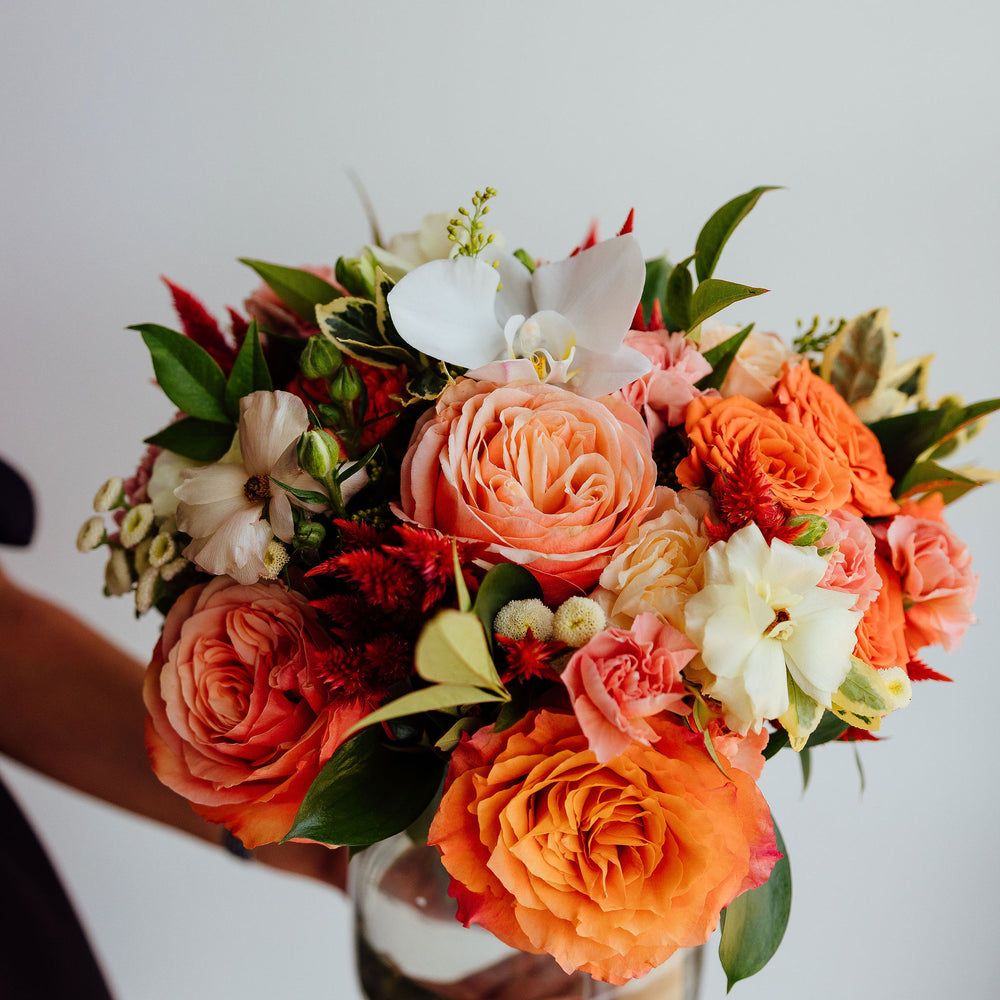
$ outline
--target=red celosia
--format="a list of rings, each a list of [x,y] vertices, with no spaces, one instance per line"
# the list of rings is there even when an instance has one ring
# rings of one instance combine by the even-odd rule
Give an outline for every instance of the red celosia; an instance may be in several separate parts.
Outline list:
[[[233,335],[227,335],[199,300],[188,292],[161,276],[170,291],[174,307],[181,322],[183,332],[190,339],[206,350],[227,374],[230,372],[237,356],[239,344],[237,338],[241,332],[245,335],[246,323],[233,311],[229,310],[233,325]],[[241,330],[236,329],[238,319]]]
[[[931,680],[947,682],[952,682],[953,679],[933,669],[923,661],[916,657],[912,657],[906,665],[906,669],[908,676],[911,681]]]
[[[418,573],[425,587],[421,610],[426,611],[441,601],[455,580],[455,556],[456,548],[466,586],[474,591],[478,583],[468,567],[473,561],[484,553],[487,547],[485,543],[461,541],[437,531],[408,525],[398,525],[395,530],[403,543],[398,546],[384,546],[384,552],[395,556]]]
[[[788,524],[790,512],[776,498],[758,459],[756,434],[745,443],[738,443],[735,449],[733,466],[730,471],[717,473],[712,484],[711,491],[721,523],[714,523],[706,519],[706,530],[713,541],[726,540],[736,531],[750,523],[757,524],[768,543],[775,538],[791,543],[804,529],[804,525],[792,526]]]

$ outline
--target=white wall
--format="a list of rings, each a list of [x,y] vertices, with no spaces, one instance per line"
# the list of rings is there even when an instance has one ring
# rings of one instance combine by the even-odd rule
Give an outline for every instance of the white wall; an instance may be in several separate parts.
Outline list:
[[[100,597],[101,558],[77,555],[72,541],[100,481],[133,468],[141,438],[163,424],[171,409],[152,387],[144,347],[126,323],[172,320],[160,273],[198,292],[214,310],[239,302],[255,281],[234,259],[251,255],[290,264],[330,262],[364,242],[367,228],[345,170],[363,177],[387,232],[413,227],[426,211],[452,209],[486,183],[500,189],[493,219],[517,244],[556,258],[576,244],[594,216],[610,234],[634,204],[645,252],[689,253],[700,225],[723,200],[760,183],[788,186],[767,196],[726,251],[719,275],[774,289],[735,313],[791,336],[797,317],[849,315],[890,304],[903,357],[938,351],[931,392],[997,396],[998,136],[997,6],[983,2],[788,3],[398,2],[174,0],[170,3],[40,0],[6,6],[0,40],[0,238],[3,328],[0,355],[0,452],[32,474],[42,512],[33,549],[3,557],[10,572],[75,608],[144,658],[154,638],[153,620],[134,623],[128,603]],[[733,994],[738,997],[995,996],[998,810],[993,712],[1000,696],[995,609],[1000,598],[995,491],[984,490],[952,507],[952,526],[973,545],[982,577],[978,623],[956,656],[931,658],[956,684],[922,684],[883,744],[861,747],[868,787],[861,797],[852,751],[838,746],[816,755],[812,785],[802,797],[795,760],[777,761],[764,786],[789,845],[796,888],[791,928],[773,964]],[[246,866],[4,765],[3,770],[42,829],[79,905],[121,1000],[261,1000],[290,995],[352,999],[347,905],[328,891]],[[995,426],[969,450],[968,460],[1000,466]],[[725,983],[712,955],[704,998],[722,997]]]

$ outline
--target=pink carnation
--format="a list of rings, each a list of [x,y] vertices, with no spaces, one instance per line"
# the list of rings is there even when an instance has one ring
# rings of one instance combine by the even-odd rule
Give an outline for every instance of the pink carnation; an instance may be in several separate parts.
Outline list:
[[[877,597],[881,587],[881,579],[875,566],[875,537],[866,522],[860,517],[842,510],[837,510],[826,515],[829,527],[827,532],[818,544],[819,548],[836,547],[829,557],[827,571],[819,586],[836,591],[855,594],[857,599],[851,610],[864,612]]]
[[[958,539],[943,520],[943,501],[938,493],[923,501],[905,503],[883,532],[889,547],[893,568],[900,574],[905,609],[906,643],[911,656],[925,645],[939,644],[949,651],[956,649],[967,626],[976,620],[971,609],[978,585],[978,576],[972,572],[971,555],[966,545]]]
[[[649,613],[640,613],[629,631],[613,628],[600,633],[573,654],[561,676],[568,690],[579,724],[599,762],[605,763],[625,751],[633,740],[648,746],[657,737],[644,718],[666,711],[687,715],[689,708],[684,704],[685,692],[681,671],[697,652],[697,648],[678,630]]]
[[[622,398],[644,416],[651,440],[655,440],[669,426],[684,424],[686,409],[691,400],[704,393],[695,387],[697,382],[712,371],[711,366],[698,349],[681,332],[669,333],[663,329],[644,332],[632,332],[626,337],[625,344],[646,356],[652,364],[651,370],[619,391]]]

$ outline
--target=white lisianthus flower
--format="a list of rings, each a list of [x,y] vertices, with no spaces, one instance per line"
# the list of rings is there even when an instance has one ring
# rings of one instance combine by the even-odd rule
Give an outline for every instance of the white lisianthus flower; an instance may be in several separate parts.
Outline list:
[[[299,439],[310,424],[305,405],[296,395],[280,391],[259,391],[241,398],[239,427],[240,459],[184,470],[175,493],[179,501],[176,514],[178,528],[193,538],[183,554],[208,573],[230,576],[242,584],[250,584],[268,575],[267,551],[274,536],[289,543],[294,535],[293,504],[315,512],[323,507],[303,503],[280,487],[275,480],[299,490],[320,491],[322,486],[298,468],[297,453]]]
[[[804,694],[826,708],[849,672],[860,613],[850,610],[856,596],[818,587],[828,565],[813,546],[794,546],[775,538],[769,545],[756,525],[750,524],[709,548],[705,556],[705,587],[689,599],[685,608],[685,632],[698,647],[709,676],[703,691],[723,705],[727,725],[737,733],[760,732],[764,720],[778,718],[789,709],[789,676]]]
[[[595,397],[618,390],[650,370],[650,361],[637,350],[622,345],[641,297],[645,276],[644,260],[637,241],[628,233],[600,243],[565,260],[541,265],[532,273],[514,256],[498,251],[496,268],[480,259],[466,256],[428,262],[405,275],[387,296],[390,315],[399,334],[410,346],[435,358],[467,368],[470,376],[500,383],[531,380],[564,385],[581,395]]]

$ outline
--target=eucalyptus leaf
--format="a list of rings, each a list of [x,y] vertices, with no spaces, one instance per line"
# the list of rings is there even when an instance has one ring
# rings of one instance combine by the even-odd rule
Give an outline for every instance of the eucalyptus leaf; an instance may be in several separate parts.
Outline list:
[[[700,282],[712,276],[724,246],[739,224],[753,208],[761,196],[767,191],[780,189],[775,186],[760,186],[729,201],[713,214],[700,232],[695,245],[696,255],[696,274]]]
[[[229,450],[236,429],[235,425],[203,420],[192,417],[185,417],[169,425],[159,432],[144,439],[144,443],[160,447],[197,462],[205,463],[218,461]]]
[[[774,828],[778,850],[784,855],[775,865],[767,882],[738,896],[723,912],[719,956],[727,977],[727,993],[740,980],[748,978],[763,969],[776,952],[786,930],[791,908],[792,882],[787,850],[776,822]]]
[[[252,321],[249,325],[245,338],[226,383],[225,396],[227,412],[234,421],[238,420],[240,399],[256,391],[273,391],[273,382],[262,350],[256,321]]]
[[[739,301],[765,293],[768,289],[744,285],[712,278],[706,278],[697,286],[691,299],[689,323],[688,329],[693,329],[718,312]]]
[[[182,334],[155,324],[139,324],[129,328],[140,332],[151,355],[155,376],[160,387],[170,400],[185,414],[203,420],[227,424],[231,422],[225,400],[226,378],[218,364],[202,347]]]
[[[241,257],[240,262],[252,268],[281,300],[286,305],[301,318],[311,323],[315,322],[315,306],[327,303],[342,296],[341,292],[328,282],[309,271]]]
[[[437,793],[445,768],[445,762],[429,751],[395,747],[387,743],[380,728],[365,730],[343,743],[321,771],[306,794],[286,839],[304,838],[331,845],[364,846],[389,838],[414,823]]]
[[[752,323],[704,353],[704,357],[712,366],[712,371],[696,383],[698,389],[719,389],[726,377],[733,361],[743,343],[752,331],[754,324]]]

